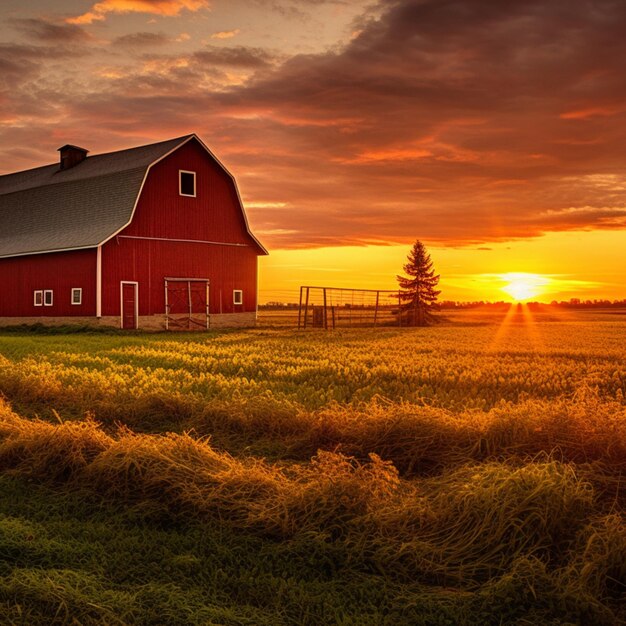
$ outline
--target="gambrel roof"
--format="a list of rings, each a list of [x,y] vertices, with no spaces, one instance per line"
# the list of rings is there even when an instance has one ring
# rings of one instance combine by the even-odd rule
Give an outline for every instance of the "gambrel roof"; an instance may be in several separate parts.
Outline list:
[[[97,247],[112,237],[130,223],[145,179],[150,167],[190,140],[195,138],[231,178],[234,185],[249,235],[264,255],[268,253],[250,231],[233,177],[194,134],[157,143],[105,154],[90,156],[75,166],[62,170],[57,163],[25,171],[0,176],[0,258],[58,251]]]

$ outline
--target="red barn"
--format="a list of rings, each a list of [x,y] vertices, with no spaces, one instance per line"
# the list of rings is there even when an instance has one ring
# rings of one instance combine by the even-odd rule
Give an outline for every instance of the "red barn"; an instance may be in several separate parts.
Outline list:
[[[268,253],[250,231],[235,180],[195,134],[159,143],[88,157],[86,150],[68,144],[60,149],[60,163],[0,176],[0,325],[42,322],[51,324],[82,323],[113,325],[123,328],[185,329],[254,325],[257,307],[257,257]]]

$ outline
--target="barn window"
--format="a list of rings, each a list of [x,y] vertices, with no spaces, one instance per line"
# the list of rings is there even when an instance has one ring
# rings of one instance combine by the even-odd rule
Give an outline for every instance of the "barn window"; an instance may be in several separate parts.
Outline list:
[[[53,304],[53,291],[51,290],[44,290],[43,295],[44,297],[43,302],[44,306],[52,306]]]
[[[43,304],[43,291],[41,290],[35,290],[34,293],[34,300],[33,302],[34,306],[42,306]]]
[[[233,303],[236,305],[242,305],[243,303],[243,291],[241,290],[233,290]]]
[[[196,174],[195,172],[179,170],[179,193],[181,196],[196,197]]]
[[[82,303],[82,288],[72,288],[71,291],[71,304],[74,305],[81,305]]]

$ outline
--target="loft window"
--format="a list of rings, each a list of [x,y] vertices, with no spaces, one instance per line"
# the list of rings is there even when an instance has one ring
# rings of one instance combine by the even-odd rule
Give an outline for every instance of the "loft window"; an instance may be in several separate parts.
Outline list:
[[[44,306],[52,306],[53,304],[53,290],[44,290],[43,293],[43,302]]]
[[[81,305],[82,303],[82,288],[72,288],[71,291],[71,304],[74,305]]]
[[[196,174],[195,172],[179,170],[179,195],[184,196],[192,197],[196,197]]]
[[[43,306],[43,291],[41,290],[35,290],[34,293],[34,298],[33,302],[34,306]]]
[[[233,303],[236,305],[242,305],[243,303],[243,291],[241,290],[233,290]]]

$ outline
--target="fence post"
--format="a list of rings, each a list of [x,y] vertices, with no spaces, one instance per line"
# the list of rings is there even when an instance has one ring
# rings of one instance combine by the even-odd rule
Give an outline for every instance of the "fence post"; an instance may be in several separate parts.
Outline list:
[[[377,319],[379,304],[379,291],[377,291],[376,294],[376,299],[374,315],[374,325],[378,324],[377,323]]]
[[[168,293],[168,282],[169,281],[165,280],[165,329],[169,331],[169,314]]]
[[[304,319],[303,327],[305,330],[307,325],[308,309],[309,297],[310,287],[306,287],[306,298],[305,302]]]
[[[206,328],[209,329],[210,325],[210,298],[209,283],[208,280],[205,284],[205,288],[206,308]]]

